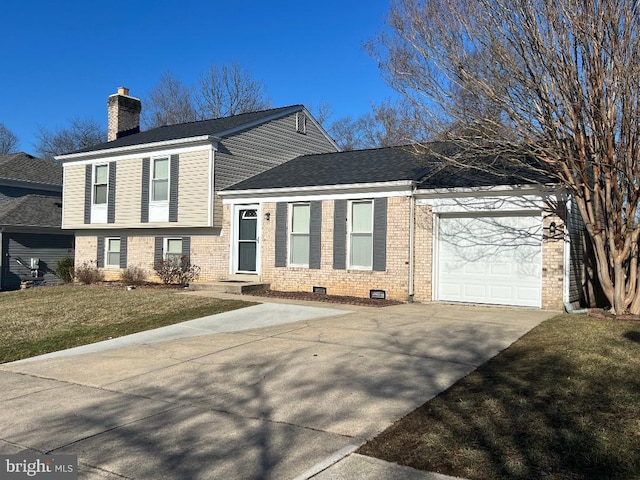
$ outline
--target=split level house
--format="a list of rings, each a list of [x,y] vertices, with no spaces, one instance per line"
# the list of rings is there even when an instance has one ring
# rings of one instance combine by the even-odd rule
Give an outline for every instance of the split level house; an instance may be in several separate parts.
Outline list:
[[[54,274],[58,261],[67,256],[73,256],[73,233],[61,231],[62,205],[62,167],[51,162],[34,157],[25,153],[0,155],[0,290],[11,290],[18,289],[24,280],[43,280],[48,284],[56,284],[61,280]]]
[[[494,175],[450,167],[443,161],[452,145],[433,144],[430,151],[418,152],[410,146],[342,152],[302,105],[139,131],[140,102],[123,89],[108,99],[110,141],[97,146],[58,157],[64,168],[64,198],[63,227],[76,233],[76,265],[94,261],[109,278],[117,278],[124,267],[139,266],[152,275],[154,262],[172,256],[185,256],[201,268],[200,283],[243,277],[270,284],[272,289],[418,301],[449,301],[560,309],[564,304],[577,306],[582,301],[580,228],[570,201],[554,185],[524,184],[518,175]]]

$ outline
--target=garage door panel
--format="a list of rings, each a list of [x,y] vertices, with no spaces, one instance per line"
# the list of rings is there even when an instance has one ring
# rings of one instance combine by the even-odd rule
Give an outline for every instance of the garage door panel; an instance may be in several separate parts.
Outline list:
[[[489,216],[477,217],[442,217],[439,222],[437,296],[439,300],[525,306],[541,306],[541,295],[542,224],[540,216],[509,216],[505,217]]]

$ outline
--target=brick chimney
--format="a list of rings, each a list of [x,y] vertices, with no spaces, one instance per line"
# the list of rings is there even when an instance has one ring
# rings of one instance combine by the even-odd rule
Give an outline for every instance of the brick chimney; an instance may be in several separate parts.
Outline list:
[[[110,141],[139,132],[140,128],[141,101],[137,98],[129,96],[129,89],[124,87],[119,87],[117,93],[109,96],[107,104],[108,106],[108,125],[107,140]]]

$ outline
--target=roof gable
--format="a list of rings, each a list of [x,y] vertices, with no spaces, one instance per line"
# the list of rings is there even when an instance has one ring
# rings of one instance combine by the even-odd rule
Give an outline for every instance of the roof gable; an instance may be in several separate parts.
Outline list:
[[[3,179],[13,181],[37,183],[42,184],[60,186],[62,185],[62,167],[49,161],[41,159],[25,153],[20,153],[5,155],[0,155],[0,183]]]

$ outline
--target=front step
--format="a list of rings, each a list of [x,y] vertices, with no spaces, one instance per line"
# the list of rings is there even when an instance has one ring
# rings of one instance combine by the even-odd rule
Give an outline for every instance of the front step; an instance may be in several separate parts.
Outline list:
[[[203,290],[217,292],[239,294],[246,293],[258,290],[270,289],[270,284],[258,282],[250,280],[243,280],[232,278],[215,282],[201,283],[191,283],[188,289],[201,291]],[[255,280],[255,276],[253,276],[253,280]]]

